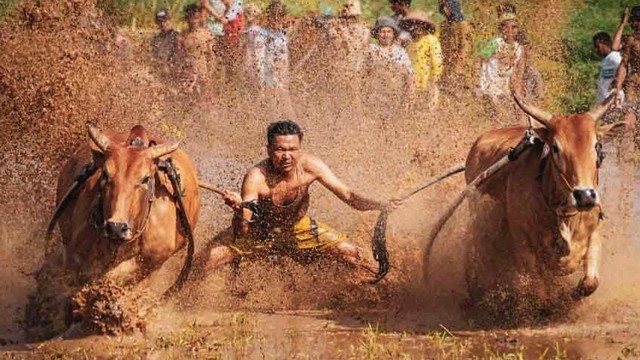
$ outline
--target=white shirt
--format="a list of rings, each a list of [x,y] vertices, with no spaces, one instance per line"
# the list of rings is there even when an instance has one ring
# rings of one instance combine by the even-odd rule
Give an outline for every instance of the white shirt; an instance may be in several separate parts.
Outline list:
[[[597,99],[597,103],[601,103],[607,96],[610,90],[611,85],[615,78],[617,70],[621,62],[622,58],[621,54],[617,51],[611,51],[601,62],[600,69],[600,73],[598,82]]]

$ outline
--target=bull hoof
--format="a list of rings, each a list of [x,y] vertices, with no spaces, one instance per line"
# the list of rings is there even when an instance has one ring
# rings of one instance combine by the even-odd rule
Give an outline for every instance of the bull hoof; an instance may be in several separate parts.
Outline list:
[[[585,297],[589,296],[595,292],[599,285],[599,282],[597,278],[583,278],[580,282],[577,288],[573,291],[572,298],[575,300],[579,300]]]

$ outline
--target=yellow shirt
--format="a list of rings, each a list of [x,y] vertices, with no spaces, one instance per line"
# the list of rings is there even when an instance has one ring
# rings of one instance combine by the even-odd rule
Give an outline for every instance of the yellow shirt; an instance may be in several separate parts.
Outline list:
[[[422,91],[427,89],[430,82],[437,80],[442,73],[443,65],[442,53],[440,43],[437,37],[431,33],[410,44],[407,49],[414,69],[416,86],[417,90]]]

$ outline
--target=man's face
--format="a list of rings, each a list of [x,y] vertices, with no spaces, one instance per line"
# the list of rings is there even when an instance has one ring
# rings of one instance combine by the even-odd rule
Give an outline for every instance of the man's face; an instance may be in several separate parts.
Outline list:
[[[394,38],[394,32],[392,28],[388,27],[383,27],[378,30],[378,41],[380,45],[385,46],[389,46],[393,44]]]
[[[633,17],[635,18],[631,18],[629,22],[630,27],[635,31],[633,32],[640,32],[640,17]]]
[[[169,21],[166,19],[162,19],[164,20],[157,19],[156,22],[157,25],[159,30],[163,31],[168,29],[169,27]]]
[[[394,14],[402,14],[402,15],[406,14],[409,8],[409,6],[408,5],[401,2],[392,1],[391,3],[390,1],[390,6]]]
[[[594,45],[596,52],[600,57],[604,57],[607,55],[606,48],[605,44],[604,44],[600,41],[596,41],[598,40],[594,41]]]
[[[516,20],[508,20],[503,22],[500,26],[500,30],[503,37],[506,42],[511,43],[516,41],[517,36],[519,32],[519,26]]]
[[[276,135],[272,144],[268,147],[269,157],[273,166],[276,171],[284,173],[289,173],[294,170],[297,164],[300,154],[301,147],[299,135]]]

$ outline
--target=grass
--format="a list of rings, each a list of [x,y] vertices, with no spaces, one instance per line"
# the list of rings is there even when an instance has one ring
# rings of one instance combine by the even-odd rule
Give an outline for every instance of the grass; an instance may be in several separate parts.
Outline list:
[[[4,18],[6,14],[7,15],[18,2],[18,0],[0,0],[0,21],[1,23]]]

